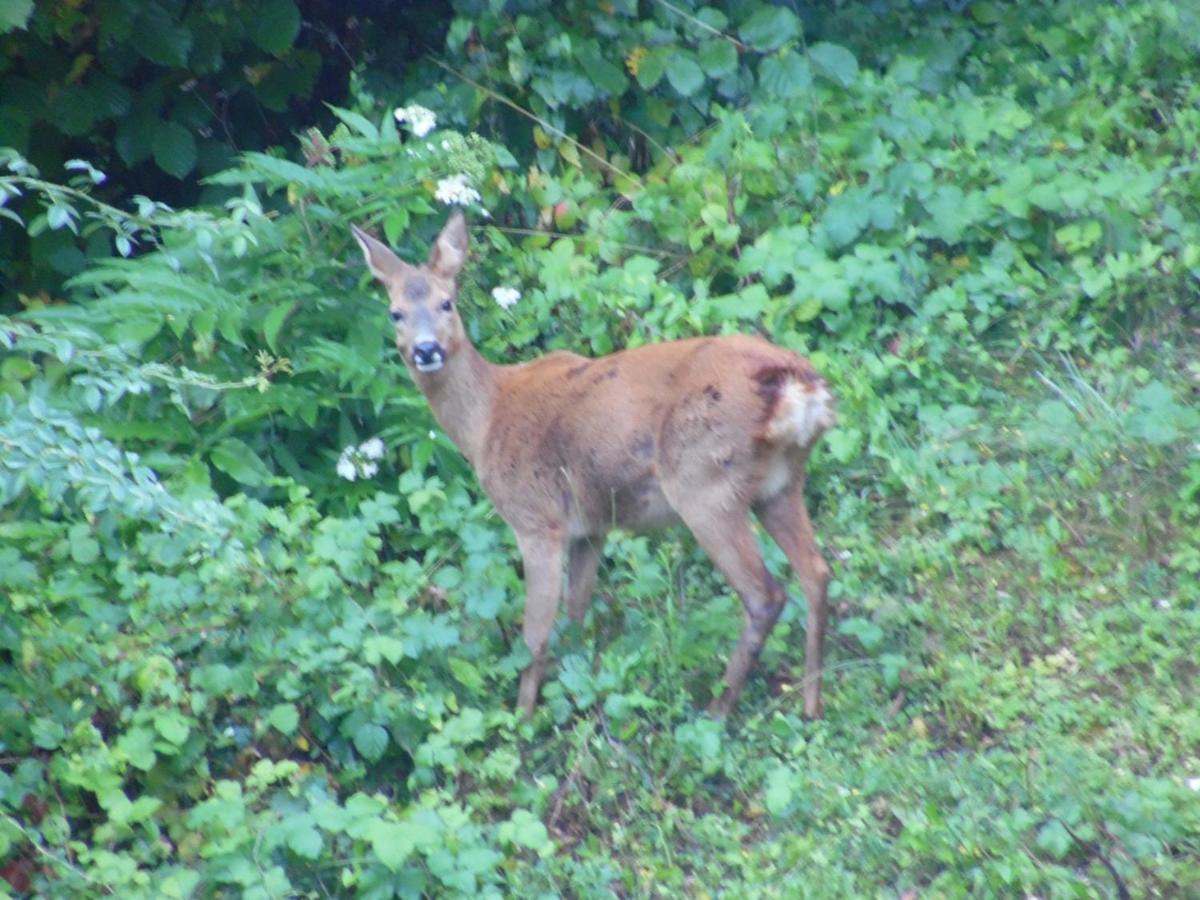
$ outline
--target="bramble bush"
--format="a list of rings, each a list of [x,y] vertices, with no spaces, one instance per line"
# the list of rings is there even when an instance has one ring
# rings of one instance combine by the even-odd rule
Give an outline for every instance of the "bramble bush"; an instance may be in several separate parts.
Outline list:
[[[1200,721],[1194,648],[1200,637],[1200,369],[1195,312],[1200,280],[1199,184],[1188,154],[1200,141],[1194,15],[1185,5],[1141,1],[1117,7],[972,4],[963,11],[837,7],[800,16],[785,6],[531,4],[525,13],[461,4],[442,62],[413,100],[437,112],[433,130],[364,91],[329,134],[309,132],[295,152],[250,153],[207,181],[226,205],[176,211],[142,197],[129,212],[95,199],[96,172],[81,160],[61,182],[7,154],[0,196],[40,210],[3,227],[70,232],[114,247],[51,298],[0,322],[0,581],[8,600],[0,616],[0,887],[55,895],[712,895],[1174,895],[1200,889]],[[471,333],[492,360],[520,360],[557,347],[595,353],[693,334],[756,329],[811,357],[836,386],[841,422],[813,456],[811,490],[835,575],[825,721],[799,718],[803,612],[790,605],[731,728],[698,713],[740,620],[736,599],[686,537],[614,536],[589,623],[556,636],[558,667],[532,723],[514,717],[522,591],[512,540],[390,351],[383,307],[350,242],[349,222],[373,226],[407,259],[422,259],[454,192],[472,209],[474,252],[460,294]],[[520,292],[513,306],[492,298],[497,286]]]

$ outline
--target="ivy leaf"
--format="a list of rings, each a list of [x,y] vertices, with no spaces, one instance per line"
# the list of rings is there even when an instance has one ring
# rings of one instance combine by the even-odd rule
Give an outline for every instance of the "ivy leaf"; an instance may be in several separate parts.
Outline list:
[[[387,746],[389,739],[387,730],[381,725],[374,723],[365,723],[357,729],[353,737],[353,741],[356,748],[363,757],[372,762],[377,761],[382,755]]]
[[[155,131],[152,143],[152,150],[155,161],[162,170],[177,178],[183,178],[191,172],[195,165],[197,157],[197,150],[194,137],[188,129],[176,122],[162,122]]]
[[[758,50],[767,52],[777,49],[800,34],[800,22],[796,15],[790,10],[780,6],[765,6],[748,18],[740,27],[739,34],[744,41]]]
[[[678,93],[684,96],[691,96],[703,85],[705,78],[704,72],[687,51],[678,50],[670,56],[666,66],[666,73],[668,80]]]
[[[817,74],[843,87],[848,87],[858,76],[858,63],[853,53],[842,45],[826,42],[820,42],[809,48],[809,57]]]

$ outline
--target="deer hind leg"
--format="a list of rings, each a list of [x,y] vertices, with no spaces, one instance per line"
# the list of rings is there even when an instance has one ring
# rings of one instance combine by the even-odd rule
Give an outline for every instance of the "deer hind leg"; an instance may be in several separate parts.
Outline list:
[[[742,600],[745,623],[738,643],[728,663],[724,677],[725,691],[710,704],[710,712],[718,717],[728,715],[733,709],[755,663],[786,602],[786,593],[766,569],[744,505],[734,502],[712,504],[713,497],[691,498],[676,508],[694,536]]]
[[[827,620],[827,586],[832,574],[817,546],[814,533],[804,500],[804,480],[801,476],[777,494],[758,503],[755,509],[764,527],[784,552],[803,588],[807,602],[807,624],[804,692],[804,714],[810,718],[819,718],[823,712],[821,693],[823,644]]]
[[[569,552],[567,595],[567,608],[569,619],[575,623],[582,623],[591,602],[594,586],[603,546],[603,537],[596,538],[584,537],[572,541]]]
[[[536,704],[546,661],[547,650],[562,592],[562,567],[564,552],[564,542],[558,535],[518,535],[518,543],[524,564],[526,591],[526,601],[523,623],[523,636],[532,656],[531,661],[520,677],[519,705],[525,716],[530,718]]]

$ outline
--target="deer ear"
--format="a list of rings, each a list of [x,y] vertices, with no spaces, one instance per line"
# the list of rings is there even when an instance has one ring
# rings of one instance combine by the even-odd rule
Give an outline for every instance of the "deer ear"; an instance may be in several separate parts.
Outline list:
[[[428,267],[438,275],[448,278],[454,278],[462,269],[467,257],[469,239],[464,217],[461,211],[456,210],[449,219],[436,240],[430,255]]]
[[[368,268],[376,278],[382,281],[386,281],[402,272],[406,266],[388,247],[359,228],[352,224],[352,232],[362,251]]]

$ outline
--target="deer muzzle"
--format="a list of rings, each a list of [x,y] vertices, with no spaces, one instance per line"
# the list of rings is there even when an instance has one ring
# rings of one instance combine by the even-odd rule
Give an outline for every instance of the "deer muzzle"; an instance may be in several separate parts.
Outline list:
[[[439,343],[435,341],[426,341],[414,345],[412,351],[412,360],[415,367],[418,371],[423,373],[437,371],[443,366],[445,359],[445,352]]]

